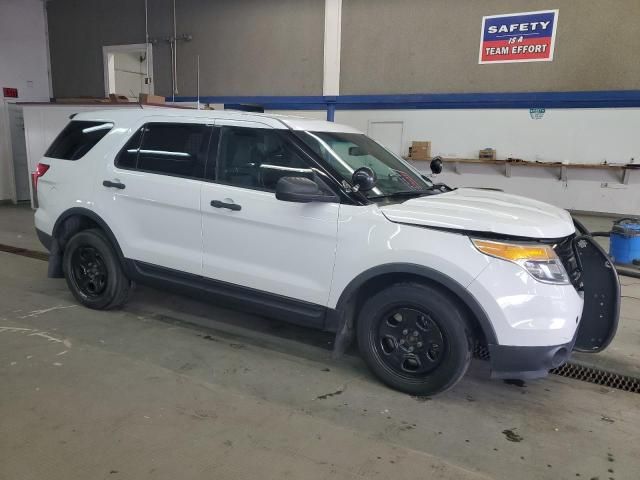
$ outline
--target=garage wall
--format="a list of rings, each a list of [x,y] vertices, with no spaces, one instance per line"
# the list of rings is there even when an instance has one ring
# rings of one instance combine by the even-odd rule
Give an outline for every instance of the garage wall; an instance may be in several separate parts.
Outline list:
[[[177,35],[192,35],[192,40],[178,42],[178,96],[196,95],[196,55],[200,55],[200,72],[201,92],[211,95],[322,95],[324,2],[320,0],[176,0]],[[56,0],[47,3],[54,96],[58,97],[87,95],[104,96],[102,46],[145,42],[144,0]],[[168,0],[149,0],[149,34],[152,39],[165,39],[173,35],[172,1]],[[153,45],[155,94],[171,95],[171,71],[170,50],[167,42],[161,40]]]
[[[566,91],[640,89],[640,63],[637,59],[640,46],[640,2],[636,0],[617,0],[609,3],[599,0],[453,0],[343,0],[341,68],[341,94],[372,94],[395,93]],[[478,57],[482,16],[559,8],[558,26],[554,61],[546,62],[478,65]]]
[[[350,125],[374,136],[371,127],[372,122],[402,124],[401,155],[407,155],[412,140],[428,140],[432,142],[432,155],[440,155],[446,158],[477,158],[479,149],[488,147],[495,148],[499,159],[517,158],[529,161],[556,162],[571,164],[616,164],[637,163],[640,158],[640,139],[634,132],[640,121],[640,108],[619,109],[548,109],[541,118],[532,118],[528,109],[436,110],[340,110],[336,112],[336,122]],[[637,215],[640,210],[640,170],[631,171],[626,185],[619,170],[591,168],[568,168],[566,181],[561,180],[559,167],[512,167],[510,176],[506,175],[504,166],[459,164],[457,171],[447,162],[445,171],[437,179],[456,187],[489,187],[542,200],[564,208],[585,211]],[[418,168],[429,174],[429,162],[415,162]]]

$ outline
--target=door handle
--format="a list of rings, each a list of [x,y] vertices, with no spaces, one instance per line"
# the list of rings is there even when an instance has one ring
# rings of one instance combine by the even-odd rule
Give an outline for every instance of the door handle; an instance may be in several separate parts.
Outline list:
[[[119,182],[109,181],[110,180],[106,180],[102,182],[103,186],[110,188],[125,189],[125,185]]]
[[[239,211],[241,210],[241,206],[237,204],[233,203],[228,203],[216,200],[212,200],[210,203],[211,206],[217,208],[223,208],[228,209],[234,211]]]

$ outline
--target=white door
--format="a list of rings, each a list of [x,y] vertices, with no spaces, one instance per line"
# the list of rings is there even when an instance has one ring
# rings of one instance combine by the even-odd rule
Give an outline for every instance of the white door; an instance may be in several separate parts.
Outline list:
[[[296,203],[277,200],[274,193],[276,181],[284,175],[303,176],[314,175],[300,152],[286,138],[288,131],[274,130],[253,122],[216,121],[216,126],[222,124],[215,183],[205,183],[202,188],[203,234],[203,275],[217,280],[323,306],[327,304],[334,264],[339,203]]]
[[[184,123],[150,122],[139,128],[117,157],[114,163],[110,162],[102,175],[98,175],[96,189],[98,200],[96,208],[114,232],[125,257],[135,260],[184,272],[201,275],[202,254],[200,192],[203,182],[210,138],[213,130],[212,126]]]
[[[399,156],[403,156],[406,152],[403,151],[403,122],[399,121],[370,121],[368,127],[368,136],[372,138],[392,152]]]

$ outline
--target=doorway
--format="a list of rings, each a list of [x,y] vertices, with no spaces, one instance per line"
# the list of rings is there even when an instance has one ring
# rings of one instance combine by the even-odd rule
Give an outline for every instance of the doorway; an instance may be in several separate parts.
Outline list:
[[[138,101],[140,93],[153,94],[153,75],[152,44],[130,44],[124,45],[103,46],[105,96],[112,94],[125,95],[129,100]]]

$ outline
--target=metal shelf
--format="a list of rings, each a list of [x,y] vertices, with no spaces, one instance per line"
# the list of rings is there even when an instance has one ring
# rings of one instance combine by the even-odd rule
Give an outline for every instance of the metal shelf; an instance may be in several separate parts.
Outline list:
[[[454,158],[442,158],[443,162],[447,164],[452,164],[455,172],[460,174],[459,166],[463,164],[472,165],[499,165],[504,167],[504,175],[507,177],[512,177],[512,167],[543,168],[552,168],[558,170],[558,180],[567,182],[567,173],[569,169],[583,169],[616,171],[620,173],[620,183],[625,185],[629,183],[630,172],[634,170],[640,170],[640,164],[628,164],[624,165],[618,164],[582,164],[578,163],[570,164],[564,164],[557,162],[536,162],[520,160],[490,160],[476,159]],[[409,158],[405,158],[415,163],[420,163],[423,161],[414,161]]]

